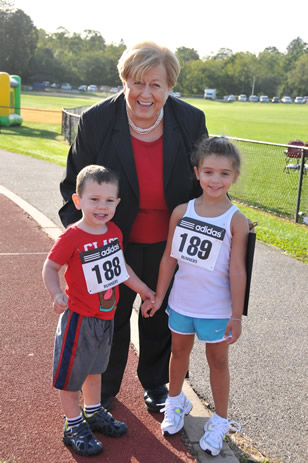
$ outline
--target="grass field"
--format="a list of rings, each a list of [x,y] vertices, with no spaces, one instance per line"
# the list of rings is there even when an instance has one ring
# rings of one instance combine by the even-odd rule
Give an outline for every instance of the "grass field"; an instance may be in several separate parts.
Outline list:
[[[230,103],[214,102],[207,100],[200,100],[189,99],[188,102],[196,106],[205,113],[209,133],[218,135],[222,135],[261,141],[285,144],[294,139],[299,139],[305,142],[308,141],[308,133],[307,129],[308,121],[308,105],[282,104],[243,103],[239,102]]]
[[[248,103],[224,103],[192,99],[187,101],[203,110],[206,116],[209,133],[271,142],[287,144],[289,140],[297,138],[307,141],[308,105],[295,105]],[[68,145],[61,134],[61,108],[71,108],[79,106],[89,106],[102,99],[102,95],[47,95],[23,93],[21,97],[23,122],[22,126],[1,128],[0,138],[2,149],[42,159],[65,166],[68,149]],[[249,167],[245,172],[245,162],[242,177],[245,181],[245,185],[239,183],[239,188],[255,206],[260,206],[260,191],[267,196],[266,201],[272,204],[272,210],[281,200],[288,210],[294,208],[294,199],[297,189],[297,173],[288,176],[283,172],[284,160],[283,150],[279,149],[275,155],[263,151],[249,153]],[[275,246],[292,256],[308,264],[308,227],[275,217],[256,209],[252,209],[241,205],[243,212],[253,220],[257,220],[259,224],[256,230],[258,239],[267,244]],[[234,197],[239,197],[235,187],[232,192]],[[266,168],[260,169],[260,165]],[[308,205],[308,194],[306,200]]]

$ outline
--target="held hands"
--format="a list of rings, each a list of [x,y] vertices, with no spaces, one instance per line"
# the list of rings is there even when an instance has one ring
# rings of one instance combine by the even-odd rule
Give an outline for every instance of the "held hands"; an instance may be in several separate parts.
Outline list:
[[[68,300],[67,295],[61,292],[61,293],[56,294],[55,298],[54,296],[53,305],[54,311],[58,314],[60,314],[64,312],[68,309],[68,305],[67,304]]]
[[[242,331],[242,323],[241,319],[234,319],[230,318],[226,328],[225,335],[226,340],[227,338],[227,344],[232,344],[236,342],[240,336]],[[229,336],[231,331],[231,337]]]
[[[146,318],[153,317],[153,316],[160,307],[161,306],[161,302],[157,300],[153,303],[151,300],[147,299],[142,305],[141,307],[141,311],[144,318]]]

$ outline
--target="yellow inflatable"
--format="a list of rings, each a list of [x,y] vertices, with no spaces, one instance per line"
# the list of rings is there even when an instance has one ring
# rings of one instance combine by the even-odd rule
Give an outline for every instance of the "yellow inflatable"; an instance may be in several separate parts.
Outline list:
[[[22,116],[20,115],[21,97],[21,78],[16,75],[10,75],[4,72],[0,72],[0,126],[21,125],[22,121]]]

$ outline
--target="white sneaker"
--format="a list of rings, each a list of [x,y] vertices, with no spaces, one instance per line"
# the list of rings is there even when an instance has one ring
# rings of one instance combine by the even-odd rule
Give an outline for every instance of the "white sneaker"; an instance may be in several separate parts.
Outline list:
[[[199,443],[202,450],[209,454],[213,456],[219,455],[223,445],[223,440],[225,436],[230,429],[234,431],[240,431],[241,427],[239,423],[233,422],[228,422],[228,420],[221,417],[214,413],[209,420],[205,423],[204,428],[205,432],[201,439]]]
[[[178,432],[183,428],[184,424],[184,417],[189,414],[192,409],[192,404],[186,397],[182,392],[182,397],[180,401],[176,402],[170,400],[169,395],[166,401],[164,408],[160,411],[165,413],[163,422],[161,423],[161,427],[163,435],[170,435],[174,434]]]

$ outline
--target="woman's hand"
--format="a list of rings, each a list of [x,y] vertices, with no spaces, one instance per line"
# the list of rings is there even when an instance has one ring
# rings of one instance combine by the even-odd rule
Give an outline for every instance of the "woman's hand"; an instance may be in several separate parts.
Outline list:
[[[67,295],[61,292],[61,293],[56,294],[55,298],[54,296],[53,305],[54,311],[58,314],[60,314],[64,312],[68,309],[68,304],[67,306],[68,300]]]
[[[231,345],[232,344],[236,342],[240,336],[242,331],[242,320],[240,319],[234,319],[230,318],[226,328],[225,335],[226,340],[227,338],[227,343]],[[231,338],[230,335],[230,331],[231,333]]]

